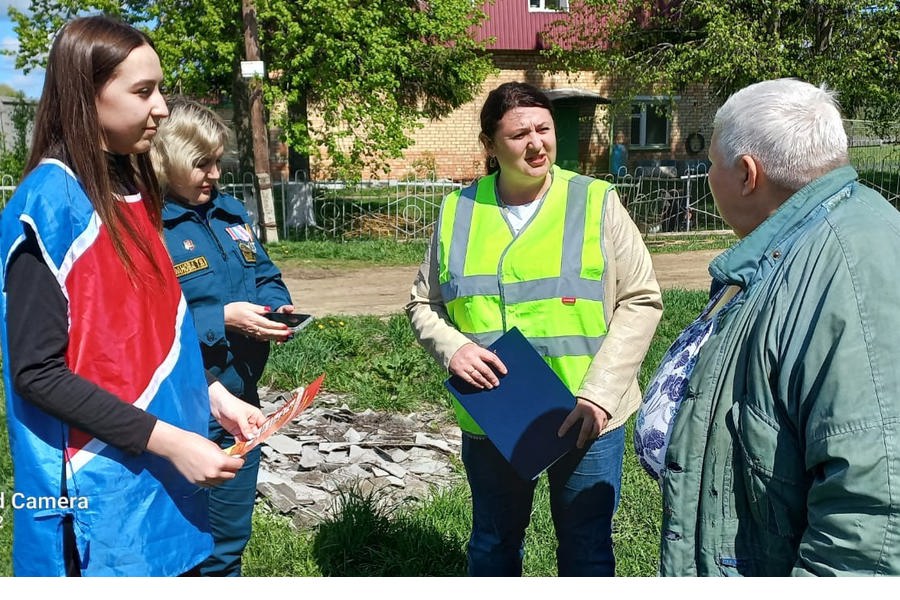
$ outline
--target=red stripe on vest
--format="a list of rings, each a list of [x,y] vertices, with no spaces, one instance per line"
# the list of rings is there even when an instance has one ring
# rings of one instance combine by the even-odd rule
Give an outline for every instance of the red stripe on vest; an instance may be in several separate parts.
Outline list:
[[[162,285],[154,268],[128,237],[124,239],[126,250],[133,261],[137,275],[133,283],[138,289],[138,294],[124,288],[129,280],[111,242],[107,229],[101,226],[97,239],[76,261],[66,279],[70,312],[82,316],[71,324],[66,360],[72,371],[129,403],[135,403],[175,343],[177,310],[180,299],[180,288],[176,285]],[[151,249],[156,264],[160,265],[164,276],[174,278],[170,259],[141,202],[120,203],[130,220]],[[70,457],[93,438],[88,433],[72,428],[70,432],[69,449]]]

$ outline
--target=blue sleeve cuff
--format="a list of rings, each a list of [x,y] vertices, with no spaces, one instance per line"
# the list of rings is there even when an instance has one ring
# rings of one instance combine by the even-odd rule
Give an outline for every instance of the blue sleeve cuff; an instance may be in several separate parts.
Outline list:
[[[200,343],[207,346],[214,346],[226,343],[224,316],[224,307],[221,305],[213,305],[211,306],[200,306],[191,309],[195,325]]]
[[[268,306],[275,310],[284,305],[293,304],[292,300],[287,290],[279,286],[269,286],[269,288],[276,288],[274,289],[270,289],[264,288],[258,291],[258,299],[259,303],[265,306]]]

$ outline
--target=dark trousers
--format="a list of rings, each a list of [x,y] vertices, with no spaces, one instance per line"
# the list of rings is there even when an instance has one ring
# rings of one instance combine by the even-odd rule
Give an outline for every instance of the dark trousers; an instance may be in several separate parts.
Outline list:
[[[242,554],[251,536],[252,524],[252,514],[255,501],[257,476],[260,460],[260,447],[256,447],[244,457],[245,462],[235,478],[219,486],[212,488],[209,493],[209,519],[214,542],[213,553],[200,565],[200,571],[203,576],[240,576]],[[215,421],[211,419],[209,438],[225,449],[234,444],[234,438]]]

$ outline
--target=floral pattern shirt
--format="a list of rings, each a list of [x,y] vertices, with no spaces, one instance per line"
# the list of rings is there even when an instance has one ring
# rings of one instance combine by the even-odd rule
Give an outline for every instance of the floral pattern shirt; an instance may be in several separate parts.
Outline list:
[[[667,351],[650,381],[637,417],[633,438],[634,447],[640,463],[652,478],[659,480],[665,469],[665,457],[672,425],[686,391],[688,382],[702,347],[715,328],[716,316],[709,318],[709,313],[726,291],[723,287],[713,297],[698,318],[686,327]]]

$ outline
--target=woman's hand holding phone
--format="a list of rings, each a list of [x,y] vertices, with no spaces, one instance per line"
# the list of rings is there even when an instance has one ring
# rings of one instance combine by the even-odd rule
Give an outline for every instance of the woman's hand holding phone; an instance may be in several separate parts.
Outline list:
[[[308,314],[288,312],[266,312],[263,316],[269,320],[284,324],[288,326],[293,334],[309,325],[313,319],[312,315]]]
[[[311,315],[294,313],[292,304],[279,307],[276,312],[267,307],[248,302],[234,302],[225,305],[224,309],[225,325],[227,329],[239,332],[249,338],[261,341],[274,341],[278,343],[282,343],[288,340],[298,331],[309,324],[312,320]]]

